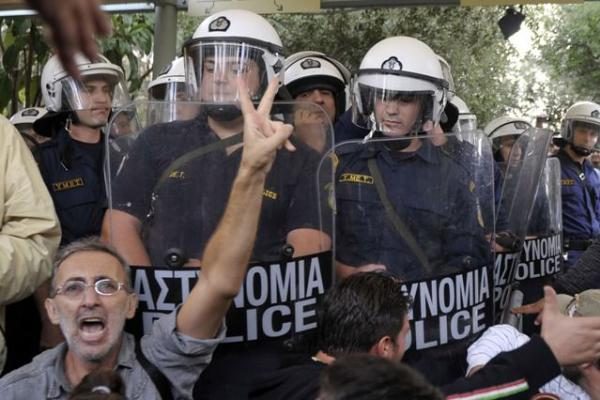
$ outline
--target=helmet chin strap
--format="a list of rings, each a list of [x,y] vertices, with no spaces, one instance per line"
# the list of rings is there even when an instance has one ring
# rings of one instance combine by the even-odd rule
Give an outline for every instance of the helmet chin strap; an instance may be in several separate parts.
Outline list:
[[[220,105],[205,105],[205,111],[207,115],[217,121],[222,122],[227,122],[232,121],[241,116],[242,114],[241,110],[237,107],[233,105],[228,104]]]
[[[585,147],[580,146],[576,146],[572,144],[571,143],[571,148],[576,155],[585,157],[590,156],[593,150],[589,149]]]

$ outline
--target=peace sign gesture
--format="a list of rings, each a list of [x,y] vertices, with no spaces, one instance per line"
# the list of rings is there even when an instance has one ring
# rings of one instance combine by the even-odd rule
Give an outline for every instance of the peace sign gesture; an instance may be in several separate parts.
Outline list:
[[[243,135],[244,139],[241,168],[247,168],[251,173],[261,172],[265,174],[270,170],[277,150],[283,146],[290,151],[294,151],[295,147],[288,140],[293,130],[292,126],[279,121],[273,121],[269,118],[273,100],[278,90],[279,78],[271,81],[256,110],[250,98],[247,87],[244,81],[239,78],[238,83],[241,107],[244,119]]]

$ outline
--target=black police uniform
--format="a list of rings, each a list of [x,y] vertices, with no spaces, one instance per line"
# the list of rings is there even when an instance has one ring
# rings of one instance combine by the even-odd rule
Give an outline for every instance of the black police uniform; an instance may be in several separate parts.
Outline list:
[[[151,126],[138,138],[131,151],[125,166],[115,179],[112,192],[114,208],[132,215],[143,222],[144,243],[154,266],[165,265],[165,258],[175,249],[181,255],[183,260],[193,258],[200,259],[205,245],[215,229],[223,213],[241,158],[241,147],[228,156],[224,147],[218,147],[200,156],[192,158],[170,172],[167,178],[157,185],[163,172],[172,167],[174,161],[197,149],[217,143],[221,140],[209,129],[204,116],[188,121],[179,121]],[[315,176],[319,158],[317,154],[306,146],[297,143],[297,151],[292,153],[285,151],[278,152],[265,184],[264,197],[253,259],[259,261],[280,260],[287,233],[295,229],[304,228],[319,229]]]
[[[474,184],[464,169],[443,153],[441,148],[434,146],[427,140],[423,140],[422,145],[415,153],[395,152],[385,149],[385,143],[372,143],[357,151],[355,146],[345,146],[339,149],[338,156],[340,160],[336,171],[337,225],[336,249],[337,259],[347,265],[358,266],[372,263],[386,265],[388,270],[405,280],[412,280],[428,277],[415,256],[390,222],[367,164],[369,158],[375,158],[386,186],[388,196],[396,211],[427,255],[432,269],[430,276],[437,276],[489,264],[490,251],[478,215],[474,193]]]
[[[336,260],[353,267],[369,264],[384,264],[389,272],[406,282],[444,276],[457,272],[463,272],[483,266],[492,266],[491,254],[476,199],[476,184],[467,168],[458,162],[441,146],[434,146],[428,139],[422,139],[420,148],[414,152],[400,152],[384,142],[372,142],[366,145],[346,145],[338,148],[339,163],[335,176],[337,208],[336,229]],[[405,361],[425,374],[436,384],[444,384],[460,376],[464,371],[467,339],[439,348],[406,353]],[[391,206],[428,261],[428,271],[396,223],[394,224],[377,187],[377,177],[369,166],[370,160],[375,160]]]
[[[51,140],[39,145],[36,157],[44,180],[52,197],[61,226],[62,232],[61,246],[80,238],[100,234],[103,218],[107,205],[103,171],[104,151],[104,138],[102,134],[99,142],[94,144],[79,142],[71,138],[68,132],[63,127]]]

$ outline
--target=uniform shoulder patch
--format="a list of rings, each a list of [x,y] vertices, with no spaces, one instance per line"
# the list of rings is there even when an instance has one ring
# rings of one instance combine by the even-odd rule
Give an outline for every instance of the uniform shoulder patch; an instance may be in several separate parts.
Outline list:
[[[371,176],[362,174],[348,173],[342,173],[339,178],[339,182],[345,182],[363,184],[374,184],[374,178]]]
[[[71,179],[52,183],[52,188],[54,192],[58,192],[72,189],[85,186],[84,178],[80,177],[79,177]]]

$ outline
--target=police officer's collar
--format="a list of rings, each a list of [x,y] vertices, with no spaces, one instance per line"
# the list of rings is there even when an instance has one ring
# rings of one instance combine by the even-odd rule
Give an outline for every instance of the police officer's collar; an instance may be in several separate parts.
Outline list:
[[[360,157],[367,159],[375,156],[379,154],[387,161],[391,163],[396,162],[390,153],[389,146],[385,146],[387,141],[371,141],[364,144]],[[433,145],[427,138],[420,138],[421,145],[417,151],[413,153],[416,156],[431,164],[437,164],[440,162],[439,147]]]

